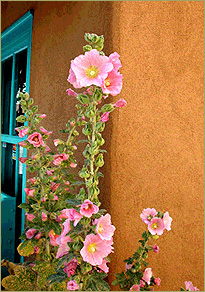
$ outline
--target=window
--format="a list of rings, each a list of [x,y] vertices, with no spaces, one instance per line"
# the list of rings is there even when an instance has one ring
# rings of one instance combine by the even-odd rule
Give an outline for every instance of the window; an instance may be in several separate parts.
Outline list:
[[[26,157],[26,150],[19,146],[18,143],[26,138],[19,138],[14,128],[22,125],[16,122],[16,117],[22,114],[20,106],[16,98],[19,91],[24,91],[29,92],[30,76],[30,68],[31,46],[32,32],[33,14],[30,10],[1,34],[1,67],[2,71],[1,78],[1,125],[2,129],[1,140],[1,224],[1,238],[2,246],[1,257],[18,263],[20,259],[16,250],[17,247],[20,242],[19,237],[24,228],[25,219],[25,214],[17,207],[20,203],[25,202],[25,194],[24,189],[26,185],[26,172],[25,165],[19,162],[18,157]]]

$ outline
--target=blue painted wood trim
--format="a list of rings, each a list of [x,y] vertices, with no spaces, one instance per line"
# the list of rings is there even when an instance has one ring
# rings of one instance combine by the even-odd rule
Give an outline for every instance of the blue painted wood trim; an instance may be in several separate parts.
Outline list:
[[[11,92],[10,109],[10,113],[9,130],[9,135],[12,135],[13,133],[14,117],[14,92],[15,70],[15,65],[16,57],[14,53],[13,55],[12,72],[11,88]]]
[[[25,138],[21,138],[18,136],[14,136],[5,134],[1,134],[1,142],[4,142],[12,144],[18,144],[20,142],[25,140],[27,138],[23,137]]]

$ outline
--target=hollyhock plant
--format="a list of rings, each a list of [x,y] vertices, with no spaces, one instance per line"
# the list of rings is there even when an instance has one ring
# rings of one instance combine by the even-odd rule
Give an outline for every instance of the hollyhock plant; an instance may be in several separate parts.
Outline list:
[[[18,136],[21,138],[25,137],[28,133],[29,129],[30,128],[24,128],[20,130],[18,129],[20,128],[15,128],[15,130],[19,132]]]
[[[85,39],[88,44],[82,48],[84,53],[74,58],[71,63],[67,81],[80,91],[76,92],[70,88],[66,90],[65,101],[73,97],[76,103],[77,114],[75,118],[69,118],[66,122],[65,129],[61,130],[62,137],[54,139],[55,151],[51,150],[46,140],[53,132],[46,129],[39,124],[47,115],[38,113],[38,107],[28,93],[19,93],[18,98],[24,114],[17,117],[17,121],[25,125],[16,129],[22,137],[26,134],[28,138],[18,144],[28,150],[28,157],[21,162],[26,164],[26,170],[35,176],[27,180],[27,187],[24,191],[27,195],[26,202],[18,206],[26,211],[27,220],[25,229],[20,237],[22,241],[18,247],[18,251],[21,256],[34,258],[34,263],[15,265],[13,277],[7,277],[1,281],[7,291],[17,291],[21,290],[20,282],[24,284],[23,289],[37,291],[63,291],[67,290],[92,291],[110,291],[110,286],[105,279],[109,270],[110,255],[113,250],[113,239],[115,228],[111,222],[111,217],[106,210],[100,208],[99,193],[100,195],[99,182],[102,175],[100,168],[104,165],[103,132],[112,111],[118,110],[126,105],[126,101],[122,98],[115,102],[106,103],[109,98],[121,92],[122,84],[122,76],[118,69],[122,67],[119,54],[115,52],[107,56],[102,52],[104,37],[93,34],[85,34]],[[159,247],[148,242],[154,240],[171,229],[172,218],[166,213],[157,212],[153,207],[142,210],[141,218],[146,224],[147,230],[143,232],[139,247],[132,257],[125,260],[126,268],[122,273],[117,273],[112,285],[118,285],[124,291],[151,291],[155,286],[160,284],[160,279],[154,276],[154,269],[147,267],[148,252],[152,252],[156,255],[159,251]],[[78,144],[82,142],[84,162],[77,163],[74,151],[81,149]],[[72,169],[78,167],[78,175],[75,169],[74,174]],[[196,288],[189,285],[190,289]],[[79,140],[83,134],[83,140]]]
[[[195,288],[191,281],[185,281],[186,292],[187,291],[199,291],[199,290],[196,286]]]

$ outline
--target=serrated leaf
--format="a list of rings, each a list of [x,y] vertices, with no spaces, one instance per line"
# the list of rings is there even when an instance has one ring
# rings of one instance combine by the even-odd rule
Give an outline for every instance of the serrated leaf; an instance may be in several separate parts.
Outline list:
[[[38,273],[37,280],[37,284],[39,288],[41,288],[47,284],[47,277],[54,273],[55,271],[54,269],[49,263],[45,262],[41,262],[36,264],[35,265],[32,269]]]
[[[68,264],[75,256],[73,253],[69,253],[67,254],[60,259],[57,265],[57,270],[59,270],[62,264],[65,262]]]
[[[73,199],[66,199],[66,203],[69,203],[67,204],[74,206],[82,204],[80,203],[82,202],[76,199],[71,200]]]
[[[61,283],[66,280],[67,276],[67,275],[63,270],[59,270],[56,274],[52,274],[47,277],[47,282],[49,285],[59,282]]]

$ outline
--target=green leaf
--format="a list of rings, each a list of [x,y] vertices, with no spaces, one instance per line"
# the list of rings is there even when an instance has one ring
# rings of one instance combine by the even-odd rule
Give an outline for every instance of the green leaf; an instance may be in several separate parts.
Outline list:
[[[17,117],[16,120],[21,123],[27,122],[26,121],[26,117],[23,115],[21,115]]]
[[[58,263],[57,266],[57,270],[59,270],[62,264],[65,262],[68,264],[75,256],[75,254],[71,252],[69,252],[69,253],[60,258]]]
[[[66,280],[67,276],[67,274],[62,270],[64,269],[60,269],[56,274],[52,274],[47,277],[47,281],[49,285],[53,284],[54,283],[60,282],[61,283]]]
[[[25,203],[21,203],[18,207],[22,209],[31,209],[30,206],[30,204]]]

